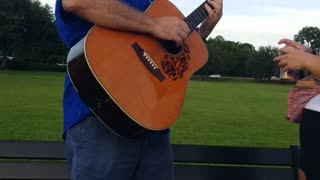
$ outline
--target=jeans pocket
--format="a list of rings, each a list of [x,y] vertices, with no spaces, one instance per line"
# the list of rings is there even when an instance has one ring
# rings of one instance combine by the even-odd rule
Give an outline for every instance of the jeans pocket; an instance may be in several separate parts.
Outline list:
[[[109,133],[109,129],[102,124],[96,117],[92,116],[87,116],[87,117],[80,121],[80,122],[70,129],[70,134],[73,138],[75,140],[79,143],[81,144],[106,135],[106,133]]]

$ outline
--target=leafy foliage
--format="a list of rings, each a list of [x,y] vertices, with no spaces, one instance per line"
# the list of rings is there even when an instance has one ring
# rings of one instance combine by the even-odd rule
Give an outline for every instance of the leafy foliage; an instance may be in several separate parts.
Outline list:
[[[207,64],[196,73],[198,75],[207,76],[211,74],[220,74],[224,76],[250,77],[257,78],[269,78],[272,76],[279,76],[279,69],[277,65],[272,60],[277,54],[277,47],[266,46],[260,47],[256,50],[254,46],[250,44],[230,41],[225,40],[222,36],[218,36],[214,39],[210,38],[207,42],[207,45],[209,53],[209,59]],[[298,34],[294,36],[294,40],[303,44],[309,47],[316,48],[320,48],[320,29],[317,27],[304,27]]]
[[[6,56],[13,56],[18,61],[23,61],[38,64],[54,65],[58,62],[63,62],[65,58],[66,50],[59,38],[56,29],[53,15],[51,9],[48,5],[43,5],[37,0],[0,0],[0,52],[4,58],[2,58],[2,67],[3,69],[7,68]]]
[[[265,46],[267,47],[260,47],[258,51],[253,54],[248,61],[248,71],[251,72],[251,76],[257,78],[269,78],[274,75],[278,73],[278,69],[277,64],[272,61],[273,58],[276,57],[278,49],[270,46]]]
[[[21,38],[22,32],[21,34],[22,28],[21,30],[22,20],[22,15],[21,13],[24,5],[23,1],[19,0],[12,0],[8,1],[4,0],[0,0],[0,50],[1,54],[4,58],[3,57],[1,68],[5,68],[7,59],[6,57],[9,55],[14,55],[15,52],[17,52],[18,48],[21,43]]]
[[[229,41],[227,41],[221,36],[217,36],[216,38],[208,40],[207,45],[209,53],[209,59],[207,64],[201,69],[196,73],[199,75],[220,74],[224,76],[250,77],[259,78],[267,78],[275,72],[276,74],[276,69],[272,60],[276,55],[277,49],[270,47],[260,47],[257,52],[252,44]]]
[[[60,40],[57,33],[55,25],[55,20],[51,8],[47,5],[43,5],[37,0],[0,0],[0,56],[5,57],[0,59],[1,64],[0,69],[5,69],[7,68],[25,70],[50,70],[54,69],[60,71],[64,69],[55,65],[58,63],[65,63],[67,49]],[[259,78],[267,78],[278,75],[280,69],[271,61],[276,55],[277,49],[269,46],[261,47],[256,50],[254,46],[250,44],[225,40],[221,35],[208,40],[206,44],[209,52],[209,58],[207,64],[199,70],[196,74],[206,76],[213,74],[220,74],[224,76],[250,77]],[[317,27],[304,27],[298,34],[294,36],[295,40],[308,46],[315,48],[320,47],[320,29]],[[14,61],[7,61],[9,56],[15,57]]]
[[[320,29],[317,27],[304,27],[303,29],[298,32],[298,34],[294,35],[294,40],[303,44],[308,47],[315,48],[319,48],[320,46]]]

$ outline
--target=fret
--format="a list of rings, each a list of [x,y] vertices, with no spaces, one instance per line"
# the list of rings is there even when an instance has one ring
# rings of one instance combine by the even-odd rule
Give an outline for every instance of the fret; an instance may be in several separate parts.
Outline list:
[[[185,21],[189,27],[191,31],[191,32],[196,29],[197,26],[203,21],[207,18],[208,14],[204,6],[205,2],[203,3],[196,9],[185,18]]]
[[[199,10],[196,10],[194,14],[194,18],[198,21],[196,22],[200,22],[201,23],[202,22],[202,18],[203,18],[200,13]]]
[[[199,11],[202,15],[202,16],[206,18],[208,15],[208,14],[205,8],[201,8]]]
[[[198,24],[198,22],[192,17],[194,16],[190,16],[188,19],[190,23],[189,28],[193,30]]]
[[[202,15],[201,16],[201,12],[200,9],[195,11],[195,16],[199,17],[200,19]]]

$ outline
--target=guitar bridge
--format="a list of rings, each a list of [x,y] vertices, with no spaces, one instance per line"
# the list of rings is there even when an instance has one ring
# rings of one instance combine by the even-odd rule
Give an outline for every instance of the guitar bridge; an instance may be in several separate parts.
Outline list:
[[[141,61],[150,72],[161,82],[165,79],[165,78],[161,72],[158,66],[157,65],[147,53],[140,47],[138,43],[134,43],[132,46]]]

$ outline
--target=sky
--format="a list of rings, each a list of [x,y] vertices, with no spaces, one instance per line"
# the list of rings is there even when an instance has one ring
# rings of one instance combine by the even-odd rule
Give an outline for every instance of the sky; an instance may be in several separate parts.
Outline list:
[[[227,40],[244,43],[249,43],[253,45],[257,48],[261,46],[269,46],[281,47],[276,43],[282,38],[287,38],[292,39],[294,35],[298,33],[304,26],[315,26],[320,27],[320,6],[318,2],[320,0],[224,0],[224,6],[223,17],[210,35],[213,38],[220,34],[222,36]],[[186,16],[198,7],[205,0],[169,0]],[[40,2],[47,4],[54,8],[55,0],[40,0]]]

